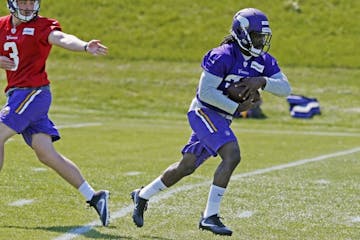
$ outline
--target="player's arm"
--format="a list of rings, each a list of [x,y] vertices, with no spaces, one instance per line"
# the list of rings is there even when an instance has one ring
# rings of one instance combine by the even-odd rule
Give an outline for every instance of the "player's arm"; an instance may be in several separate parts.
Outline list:
[[[88,42],[86,42],[73,35],[62,32],[62,31],[55,30],[49,33],[48,40],[50,44],[59,46],[65,49],[67,49],[73,51],[85,51],[90,53],[94,55],[106,55],[108,50],[107,47],[101,44],[100,40],[92,40]]]
[[[281,72],[279,72],[275,74],[270,77],[265,77],[266,81],[266,83],[263,89],[266,91],[267,91],[278,96],[285,96],[285,97],[291,94],[291,87],[285,74],[280,71]]]
[[[239,84],[245,85],[247,87],[252,90],[262,89],[271,93],[278,96],[286,96],[290,95],[291,91],[291,88],[287,78],[285,74],[280,71],[270,77],[261,76],[257,77],[249,77],[241,80]]]
[[[222,80],[222,78],[212,74],[206,71],[203,71],[201,75],[199,84],[198,95],[199,99],[204,102],[211,105],[223,110],[231,114],[233,114],[237,109],[239,105],[239,104],[231,100],[226,96],[224,95],[222,91],[217,89],[220,84],[221,84]]]

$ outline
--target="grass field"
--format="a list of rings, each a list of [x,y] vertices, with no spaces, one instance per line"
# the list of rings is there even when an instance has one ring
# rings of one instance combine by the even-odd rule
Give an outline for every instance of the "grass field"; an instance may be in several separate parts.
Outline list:
[[[50,170],[40,164],[18,135],[6,145],[6,160],[1,176],[1,195],[0,239],[71,239],[75,236],[79,239],[220,239],[212,234],[197,230],[198,219],[205,206],[209,184],[214,170],[219,162],[217,158],[210,160],[194,174],[167,191],[152,200],[142,230],[133,225],[130,212],[132,206],[129,196],[131,190],[147,183],[160,174],[167,166],[180,158],[179,152],[190,133],[185,114],[192,94],[182,90],[181,86],[196,84],[194,80],[183,81],[172,93],[177,101],[171,109],[171,96],[159,94],[159,98],[150,94],[162,90],[155,86],[174,73],[169,71],[157,79],[149,77],[160,67],[167,69],[178,67],[177,74],[180,78],[188,79],[187,75],[196,76],[198,65],[183,63],[165,63],[143,62],[129,63],[119,74],[123,76],[122,81],[110,81],[113,73],[106,74],[100,83],[82,64],[93,64],[87,61],[80,62],[79,67],[72,70],[71,82],[62,77],[53,66],[62,65],[54,60],[48,69],[60,78],[53,83],[55,99],[51,116],[61,129],[63,139],[54,145],[59,151],[75,161],[82,170],[85,176],[97,189],[107,188],[112,192],[110,209],[113,217],[109,228],[100,227],[95,212],[87,208],[81,196]],[[343,101],[336,101],[329,95],[343,87],[329,86],[328,92],[319,92],[310,84],[294,84],[294,89],[310,92],[320,97],[323,114],[310,120],[300,120],[289,118],[286,101],[265,94],[264,112],[269,116],[264,120],[241,119],[234,121],[233,126],[241,145],[243,160],[235,173],[223,202],[221,212],[225,223],[234,230],[233,239],[359,239],[359,176],[360,138],[358,114],[355,107],[358,102],[355,78],[359,73],[355,70],[338,70],[349,77],[349,86],[354,85]],[[143,103],[145,107],[132,106],[132,96],[125,86],[132,89],[131,82],[142,79],[133,99],[144,96]],[[305,81],[309,75],[321,78],[323,71],[315,69],[290,69],[288,75],[296,75],[299,71],[303,72]],[[296,162],[305,159],[315,159],[315,161],[287,168],[285,164]],[[107,62],[103,70],[114,68],[123,64]],[[27,205],[13,206],[18,200],[30,200]],[[60,87],[72,89],[71,95],[61,91]],[[137,78],[131,74],[144,65]],[[164,81],[163,88],[172,88]],[[96,88],[97,84],[101,84],[101,92]],[[75,230],[76,235],[66,235]],[[176,96],[176,91],[182,92],[180,96]],[[79,88],[80,83],[88,87]],[[281,166],[276,171],[273,166]],[[109,97],[118,94],[118,98]]]
[[[74,229],[83,230],[83,225],[92,224],[98,225],[77,239],[220,239],[211,234],[197,230],[197,223],[200,213],[204,207],[212,173],[219,160],[213,158],[193,175],[171,189],[175,194],[171,195],[167,192],[150,202],[145,225],[141,230],[133,225],[130,214],[131,203],[128,195],[131,190],[149,181],[158,175],[160,171],[179,157],[178,152],[189,132],[184,121],[175,121],[117,120],[92,117],[91,122],[95,125],[81,128],[66,128],[67,124],[89,122],[89,118],[71,117],[71,121],[64,119],[63,140],[56,144],[59,150],[76,161],[88,179],[97,188],[106,187],[112,191],[111,207],[113,218],[109,228],[98,227],[99,222],[93,210],[86,209],[82,198],[58,177],[38,163],[29,150],[24,150],[22,140],[18,137],[7,144],[7,163],[2,174],[1,189],[3,193],[0,230],[0,239],[54,239]],[[222,212],[226,222],[235,231],[233,239],[358,239],[359,180],[359,163],[360,150],[358,146],[359,133],[344,135],[330,131],[304,132],[300,129],[286,128],[275,130],[263,125],[256,128],[257,122],[234,123],[244,154],[244,160],[234,175],[223,203]],[[297,161],[342,152],[348,150],[354,151],[338,156],[332,156],[316,162],[275,170],[269,168]],[[33,200],[31,204],[20,206],[8,206],[19,199]],[[268,172],[255,174],[258,169],[268,169]],[[249,176],[241,175],[249,172]],[[72,239],[65,235],[65,239]]]
[[[198,229],[198,219],[205,206],[210,183],[219,158],[210,159],[192,175],[152,199],[145,215],[145,226],[138,230],[131,220],[132,205],[129,194],[134,189],[146,184],[160,174],[167,166],[180,159],[180,151],[190,135],[186,117],[188,106],[194,95],[201,69],[199,65],[202,55],[210,48],[216,45],[227,32],[229,21],[235,10],[247,6],[254,1],[242,1],[241,5],[234,1],[100,0],[78,0],[69,7],[69,1],[42,1],[42,13],[59,19],[65,30],[87,39],[93,36],[100,38],[110,47],[110,56],[96,59],[81,53],[73,54],[55,47],[47,66],[54,98],[50,116],[59,127],[62,139],[54,145],[60,152],[74,161],[95,189],[107,188],[111,191],[111,225],[107,228],[101,227],[95,211],[87,208],[82,196],[52,171],[37,161],[33,152],[25,144],[19,135],[7,142],[5,150],[5,164],[0,175],[0,240],[17,239],[63,239],[150,239],[154,240],[201,239],[224,239]],[[319,98],[322,114],[306,120],[290,118],[286,100],[263,92],[264,103],[262,107],[268,118],[262,120],[238,119],[233,122],[233,128],[239,140],[243,159],[234,174],[223,201],[221,209],[222,220],[235,232],[229,239],[319,240],[360,240],[360,100],[358,48],[355,44],[359,40],[358,1],[320,0],[299,1],[303,13],[285,10],[284,5],[287,1],[258,1],[258,7],[269,12],[274,32],[272,52],[277,57],[293,88],[294,93]],[[340,26],[337,19],[342,19],[347,23]],[[5,87],[5,78],[2,72],[0,76]],[[6,99],[1,96],[1,104]],[[4,6],[1,13],[7,12]]]

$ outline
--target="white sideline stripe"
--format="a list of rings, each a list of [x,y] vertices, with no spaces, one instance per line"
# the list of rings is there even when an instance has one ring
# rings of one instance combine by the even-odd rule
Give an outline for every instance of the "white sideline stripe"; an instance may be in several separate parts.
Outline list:
[[[123,175],[128,176],[132,176],[141,175],[142,173],[143,172],[134,171],[130,171],[132,172],[127,172]]]
[[[247,218],[251,217],[254,213],[253,211],[245,211],[241,213],[237,216],[240,218]]]
[[[95,122],[93,123],[81,123],[65,125],[62,125],[54,126],[58,129],[75,128],[87,127],[96,126],[100,126],[103,124],[99,122]],[[15,141],[13,140],[15,139],[11,138],[4,144],[6,144],[10,142]]]
[[[32,199],[22,199],[8,204],[9,206],[13,206],[20,207],[26,205],[28,205],[34,202],[36,200]]]
[[[329,181],[325,179],[320,179],[314,182],[321,185],[325,185],[330,184],[330,181]]]
[[[359,223],[360,221],[360,216],[355,217],[351,218],[351,222],[354,223]]]
[[[331,132],[311,131],[301,131],[281,130],[278,131],[274,130],[266,130],[246,129],[242,129],[238,131],[240,132],[253,133],[273,134],[280,134],[299,135],[306,135],[325,136],[335,136],[354,137],[359,137],[360,135],[360,133],[340,132]]]
[[[37,172],[42,172],[47,171],[47,168],[37,167],[39,168],[32,168],[32,171]]]
[[[238,174],[233,176],[231,180],[238,180],[242,178],[247,177],[258,175],[274,171],[298,166],[313,162],[321,161],[327,159],[356,153],[360,151],[360,146],[355,148],[319,156],[314,158],[310,158],[296,161],[267,168],[261,169],[256,170],[251,172]],[[171,189],[169,189],[164,193],[157,196],[151,198],[151,202],[155,203],[168,198],[172,196],[173,194],[199,187],[211,184],[211,180],[196,184],[186,185]],[[73,239],[77,237],[82,234],[86,233],[90,231],[92,227],[100,225],[98,220],[89,223],[81,227],[76,228],[72,229],[68,232],[58,237],[54,238],[54,240],[68,240]],[[123,217],[133,211],[133,205],[131,204],[111,214],[111,220]]]
[[[60,125],[56,126],[57,129],[72,128],[78,128],[85,127],[94,126],[98,126],[102,125],[102,123],[96,122],[92,123],[82,123],[74,124],[64,125]]]
[[[360,147],[356,147],[358,148],[355,148],[343,151],[333,153],[319,156],[318,157],[300,160],[297,161],[271,167],[263,169],[259,169],[248,173],[239,174],[234,176],[232,179],[237,180],[244,177],[247,177],[261,174],[278,170],[286,169],[287,168],[294,167],[308,163],[315,162],[335,157],[351,154],[355,153],[360,151]]]

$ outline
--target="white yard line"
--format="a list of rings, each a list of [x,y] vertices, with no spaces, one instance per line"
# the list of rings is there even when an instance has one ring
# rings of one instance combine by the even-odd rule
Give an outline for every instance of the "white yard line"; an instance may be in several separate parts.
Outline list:
[[[322,131],[301,131],[281,130],[264,130],[258,129],[260,130],[252,129],[242,129],[238,131],[241,132],[253,133],[268,134],[279,134],[298,135],[305,135],[324,136],[330,136],[349,137],[360,137],[360,133],[353,132],[334,132],[328,131],[330,132]]]
[[[88,127],[91,126],[101,126],[102,124],[103,123],[95,122],[93,123],[79,123],[75,124],[61,125],[57,125],[56,127],[57,129],[74,128]]]
[[[360,216],[356,216],[358,217],[352,217],[351,220],[352,223],[360,223]]]
[[[257,170],[251,172],[238,174],[233,176],[231,180],[238,180],[245,177],[249,177],[266,173],[274,171],[281,170],[302,165],[309,163],[316,162],[332,158],[351,154],[355,153],[360,152],[360,147],[351,149],[337,152],[319,156],[317,157],[299,160],[297,161]],[[164,193],[157,196],[151,198],[151,202],[158,202],[164,199],[167,199],[171,196],[176,193],[193,189],[199,187],[211,184],[211,180],[195,184],[187,185],[169,189]],[[97,220],[84,225],[84,226],[72,229],[66,233],[54,239],[55,240],[68,240],[73,239],[77,237],[90,231],[92,227],[99,225],[99,220]],[[133,205],[131,204],[111,214],[111,220],[123,217],[133,211]]]
[[[340,131],[315,131],[311,130],[305,131],[301,131],[287,130],[277,127],[273,129],[277,130],[261,129],[244,129],[241,124],[240,122],[234,122],[233,130],[237,132],[244,133],[249,133],[272,134],[276,134],[299,135],[304,135],[323,136],[346,137],[360,137],[360,133],[358,129],[354,130],[349,129]],[[155,126],[162,129],[172,129],[176,128],[187,129],[188,127],[185,122],[181,121],[173,121],[171,125],[167,124],[167,121],[163,121],[159,120],[155,121],[151,120],[147,120],[144,122],[141,120],[130,122],[128,120],[123,122],[121,119],[117,124],[122,127],[134,127],[139,125],[152,127]]]
[[[238,216],[240,218],[251,218],[249,217],[253,216],[254,212],[252,211],[245,211],[241,212]]]
[[[96,126],[100,126],[103,124],[99,122],[95,122],[91,123],[91,122],[89,123],[79,123],[64,125],[56,125],[57,130],[58,129],[75,128],[89,127]],[[10,138],[6,143],[6,144],[14,141],[14,138]]]
[[[22,206],[31,204],[36,200],[32,199],[20,199],[20,200],[7,204],[10,206],[22,207]]]

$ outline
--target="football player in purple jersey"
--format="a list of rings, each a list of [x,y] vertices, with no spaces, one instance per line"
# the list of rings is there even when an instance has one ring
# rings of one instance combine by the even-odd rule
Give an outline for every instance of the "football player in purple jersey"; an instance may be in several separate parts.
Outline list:
[[[232,231],[221,222],[219,212],[220,204],[231,176],[241,159],[239,145],[236,137],[230,127],[233,117],[238,117],[242,111],[248,110],[258,103],[247,97],[249,92],[261,89],[282,97],[288,96],[291,90],[287,77],[280,69],[275,58],[268,53],[272,34],[267,16],[260,10],[252,8],[248,8],[238,11],[234,16],[230,33],[219,46],[210,50],[204,57],[201,64],[202,70],[196,96],[192,101],[187,115],[192,132],[188,142],[182,150],[182,157],[180,161],[171,165],[157,178],[144,187],[134,190],[131,194],[135,206],[132,217],[134,222],[138,227],[142,227],[144,223],[143,213],[147,208],[147,203],[152,196],[163,190],[172,186],[184,177],[191,174],[210,157],[219,155],[222,160],[214,174],[212,183],[210,187],[207,203],[199,222],[199,228],[221,235],[232,235]],[[240,104],[228,98],[226,94],[226,89],[233,81],[245,86],[241,93],[246,100]]]
[[[109,194],[108,190],[95,191],[84,178],[79,169],[73,162],[57,152],[52,142],[60,139],[60,135],[56,127],[48,117],[48,113],[52,98],[50,88],[50,82],[47,75],[45,65],[52,46],[56,45],[68,50],[89,53],[93,55],[107,55],[107,47],[102,45],[99,40],[92,40],[88,42],[81,40],[75,36],[63,32],[58,21],[38,15],[40,7],[40,0],[7,0],[7,6],[10,12],[7,16],[0,17],[0,67],[6,71],[7,83],[5,90],[7,98],[7,102],[0,112],[0,171],[4,160],[4,145],[8,139],[17,134],[22,134],[25,141],[34,151],[38,159],[57,173],[80,192],[86,199],[88,204],[95,208],[103,225],[107,226],[109,222],[108,200]],[[60,195],[59,199],[64,198]]]

